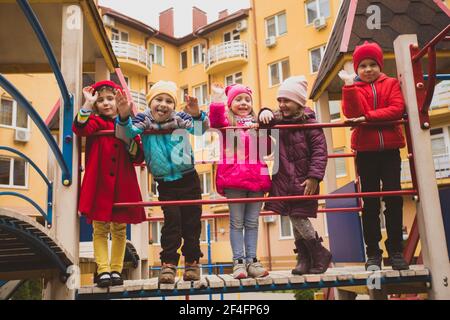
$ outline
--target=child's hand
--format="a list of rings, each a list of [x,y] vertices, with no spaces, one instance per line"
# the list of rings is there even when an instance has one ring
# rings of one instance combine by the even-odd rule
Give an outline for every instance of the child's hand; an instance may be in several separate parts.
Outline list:
[[[268,110],[265,110],[261,112],[259,116],[259,121],[263,123],[264,124],[268,125],[273,120],[274,116],[273,112],[272,112]]]
[[[346,70],[340,70],[338,74],[339,78],[341,78],[344,82],[346,86],[350,86],[354,83],[356,75],[353,71],[353,73]]]
[[[131,113],[132,107],[131,103],[128,102],[126,96],[125,96],[120,92],[119,91],[116,95],[115,100],[116,100],[116,104],[120,118],[120,120],[124,120],[128,118],[129,117]]]
[[[191,116],[196,117],[200,116],[200,109],[198,104],[198,100],[196,97],[192,97],[188,95],[185,95],[186,106],[184,111],[190,114]]]
[[[211,102],[218,103],[226,103],[227,99],[223,85],[218,83],[214,83],[211,87],[212,92],[211,97]]]
[[[313,195],[315,194],[319,184],[318,180],[314,178],[307,178],[301,185],[301,186],[305,186],[304,195]]]
[[[347,123],[357,123],[366,122],[366,120],[367,120],[365,116],[361,116],[361,117],[354,118],[350,118],[345,121]]]
[[[86,109],[92,110],[92,109],[96,102],[98,97],[98,93],[93,87],[89,86],[85,87],[82,89],[85,100],[85,104],[84,102],[83,108]],[[95,90],[95,94],[94,92]]]

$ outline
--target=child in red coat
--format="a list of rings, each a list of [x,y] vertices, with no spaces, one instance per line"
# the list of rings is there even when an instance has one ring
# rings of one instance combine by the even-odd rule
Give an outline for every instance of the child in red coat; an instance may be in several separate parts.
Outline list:
[[[112,135],[93,135],[99,130],[114,130],[115,119],[117,115],[116,97],[122,96],[121,88],[111,81],[102,81],[83,89],[85,103],[74,120],[73,130],[76,135],[87,137],[86,146],[86,167],[80,195],[79,208],[80,213],[86,216],[93,225],[93,236],[94,254],[97,266],[97,275],[95,281],[99,287],[106,287],[112,285],[120,285],[124,282],[121,275],[126,245],[126,223],[140,223],[146,220],[146,215],[143,208],[113,208],[113,204],[119,202],[137,202],[142,201],[141,195],[133,163],[139,163],[143,161],[142,147],[138,138],[134,140],[128,145]],[[110,233],[112,238],[111,263],[109,263],[108,252],[108,238]]]
[[[379,44],[366,42],[362,45],[355,48],[353,56],[354,71],[358,74],[356,78],[354,73],[344,69],[338,74],[345,83],[342,92],[342,111],[351,123],[386,121],[400,120],[405,112],[405,106],[398,80],[387,76],[381,72],[383,65],[383,53]],[[352,149],[356,150],[356,160],[358,173],[360,177],[363,192],[380,192],[380,180],[384,191],[396,191],[401,190],[400,176],[401,170],[401,161],[399,149],[406,146],[400,125],[391,126],[358,126],[353,130],[351,142]],[[409,268],[402,254],[402,216],[403,200],[401,196],[382,197],[386,208],[384,212],[388,237],[385,243],[389,256],[390,263],[393,269],[402,270]],[[378,244],[381,239],[380,214],[381,207],[379,198],[371,198],[365,197],[364,202],[362,220],[367,257],[366,268],[372,270],[381,269],[382,254]]]

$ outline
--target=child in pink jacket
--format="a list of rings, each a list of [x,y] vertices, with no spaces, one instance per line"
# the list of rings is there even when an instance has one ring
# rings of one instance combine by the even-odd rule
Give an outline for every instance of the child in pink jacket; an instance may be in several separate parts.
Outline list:
[[[228,130],[228,138],[226,132],[222,130],[223,142],[221,146],[222,152],[221,160],[217,168],[216,183],[217,191],[228,198],[242,198],[261,197],[270,190],[271,184],[267,165],[256,156],[250,155],[250,150],[257,150],[250,144],[257,143],[257,139],[252,139],[251,135],[255,130],[244,130],[244,128],[256,128],[256,116],[253,110],[252,92],[250,88],[240,84],[235,84],[225,88],[225,92],[218,84],[213,86],[212,104],[210,106],[210,124],[212,128],[219,128],[231,126],[243,127],[243,130]],[[262,277],[267,276],[268,272],[256,258],[259,216],[262,205],[262,201],[252,203],[241,203],[229,204],[230,216],[230,238],[233,254],[233,278],[240,279],[250,277]],[[227,101],[227,109],[223,101]],[[236,135],[231,139],[231,133]]]

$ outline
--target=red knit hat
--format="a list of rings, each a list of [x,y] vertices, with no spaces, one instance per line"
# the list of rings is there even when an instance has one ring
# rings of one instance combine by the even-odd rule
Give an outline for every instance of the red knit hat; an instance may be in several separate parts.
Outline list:
[[[123,94],[123,91],[121,87],[112,81],[108,80],[103,80],[105,81],[100,81],[96,83],[91,86],[95,91],[93,92],[97,91],[101,88],[106,86],[119,91]]]
[[[376,43],[370,43],[366,40],[363,45],[357,46],[354,51],[353,56],[354,69],[357,74],[358,65],[365,59],[371,59],[377,62],[381,70],[383,67],[383,52],[381,47]]]

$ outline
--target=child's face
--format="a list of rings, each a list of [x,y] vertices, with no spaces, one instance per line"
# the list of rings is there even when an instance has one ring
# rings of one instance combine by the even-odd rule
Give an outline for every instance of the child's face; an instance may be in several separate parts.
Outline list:
[[[250,95],[246,93],[241,93],[234,98],[231,104],[231,109],[234,114],[241,117],[248,116],[252,111],[252,99]]]
[[[381,71],[379,66],[375,60],[369,59],[364,59],[359,65],[357,71],[358,75],[363,82],[371,83],[375,81],[380,75]]]
[[[99,91],[97,100],[96,101],[95,106],[97,110],[98,114],[107,117],[113,118],[118,115],[117,114],[117,110],[115,98],[115,92],[111,89],[104,89],[100,91]]]
[[[303,115],[305,108],[297,103],[289,99],[280,97],[278,99],[280,111],[281,111],[283,118],[291,118],[295,116],[299,116]]]
[[[167,120],[169,120],[168,119],[175,108],[175,103],[173,99],[170,95],[162,93],[154,97],[150,103],[150,107],[151,113],[154,118],[156,122],[163,122]]]

